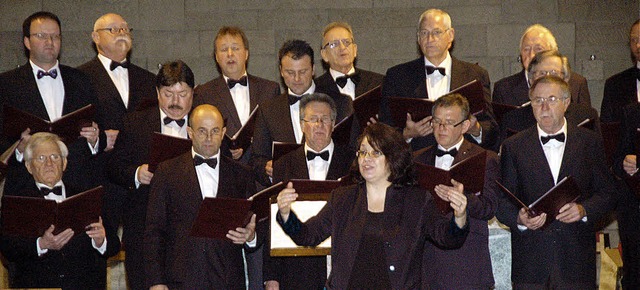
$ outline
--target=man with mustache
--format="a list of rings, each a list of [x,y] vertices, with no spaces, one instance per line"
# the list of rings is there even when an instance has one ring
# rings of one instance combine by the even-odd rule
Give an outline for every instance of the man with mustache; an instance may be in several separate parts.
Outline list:
[[[152,140],[153,133],[157,132],[174,137],[187,138],[187,115],[192,107],[194,76],[190,68],[180,60],[164,63],[156,77],[156,87],[158,102],[158,106],[134,112],[126,116],[124,120],[124,126],[118,137],[119,141],[115,145],[113,157],[109,161],[108,172],[113,182],[128,189],[126,206],[123,210],[123,241],[125,245],[126,253],[125,268],[130,289],[145,289],[145,275],[143,268],[142,246],[149,191],[149,185],[154,175],[148,168],[149,156],[149,150]]]

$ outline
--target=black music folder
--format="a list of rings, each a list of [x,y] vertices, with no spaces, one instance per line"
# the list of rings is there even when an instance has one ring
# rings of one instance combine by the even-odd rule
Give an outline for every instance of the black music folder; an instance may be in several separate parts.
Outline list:
[[[180,138],[162,134],[154,131],[152,138],[151,146],[149,150],[149,157],[148,170],[153,173],[157,168],[158,164],[169,159],[174,158],[190,150],[192,146],[192,140]]]
[[[37,197],[11,196],[5,195],[2,199],[2,232],[4,235],[28,238],[40,237],[51,225],[55,226],[54,234],[58,234],[68,228],[72,229],[75,235],[83,233],[87,230],[84,228],[92,223],[98,222],[101,215],[102,201],[102,197],[104,193],[104,188],[100,186],[70,197],[59,203],[55,201]]]
[[[39,132],[48,132],[56,134],[61,138],[63,142],[67,143],[75,141],[80,135],[81,128],[91,126],[95,113],[95,107],[91,104],[65,115],[53,122],[40,118],[30,113],[8,106],[4,106],[4,134],[11,140],[16,140],[20,139],[21,133],[29,127],[32,134]]]
[[[259,106],[258,104],[251,113],[246,123],[232,136],[225,134],[225,138],[230,141],[230,149],[237,149],[242,148],[245,152],[251,144],[254,131],[255,127],[256,113]]]
[[[544,228],[554,221],[560,210],[565,204],[573,202],[577,200],[581,194],[578,186],[575,181],[571,176],[567,176],[560,181],[553,187],[535,201],[528,206],[526,205],[517,197],[499,182],[495,181],[503,191],[512,197],[512,198],[517,205],[526,209],[529,216],[531,217],[535,217],[543,213],[548,214],[545,223],[541,228]]]
[[[380,85],[356,97],[353,103],[354,114],[358,121],[361,128],[365,128],[367,125],[367,123],[371,117],[375,117],[379,112],[380,108],[381,96],[381,85]]]
[[[530,106],[530,101],[527,102],[519,106],[510,105],[506,104],[492,102],[491,104],[496,120],[497,123],[502,126],[503,122],[503,117],[508,113],[512,111]]]
[[[341,145],[349,145],[351,139],[351,135],[352,127],[354,119],[354,115],[353,114],[348,117],[344,119],[337,124],[335,126],[332,133],[332,138],[335,143]]]
[[[428,99],[418,98],[393,97],[389,99],[389,105],[393,122],[399,127],[404,127],[406,123],[407,113],[410,113],[413,121],[419,121],[431,115],[434,101]],[[485,102],[483,86],[479,81],[474,80],[456,89],[449,92],[450,93],[458,93],[467,98],[470,106],[470,114],[478,114],[485,110]]]
[[[226,239],[226,235],[229,230],[234,230],[239,227],[244,227],[248,224],[253,213],[251,210],[252,201],[247,199],[229,198],[220,197],[215,198],[206,197],[200,206],[198,214],[192,226],[190,236],[220,239]]]
[[[448,171],[437,167],[417,162],[414,162],[414,167],[416,171],[417,179],[419,185],[427,190],[431,193],[440,212],[444,214],[453,210],[447,201],[441,199],[435,192],[434,187],[440,184],[452,186],[451,179],[458,181],[464,185],[465,192],[471,192],[473,193],[482,192],[484,185],[486,161],[486,151],[482,151],[453,165]]]
[[[302,146],[303,146],[303,144],[293,143],[283,142],[273,141],[272,146],[272,161],[274,162],[284,155],[297,149]]]

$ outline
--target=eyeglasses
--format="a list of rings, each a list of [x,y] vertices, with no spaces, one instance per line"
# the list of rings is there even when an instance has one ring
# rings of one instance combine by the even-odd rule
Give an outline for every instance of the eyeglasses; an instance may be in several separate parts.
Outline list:
[[[380,157],[384,155],[382,151],[376,150],[371,151],[359,150],[360,151],[356,151],[356,156],[359,158],[364,158],[368,156],[371,158],[376,158]]]
[[[545,102],[549,105],[554,105],[558,103],[559,101],[567,99],[567,98],[558,97],[554,96],[551,96],[546,98],[540,97],[538,97],[531,99],[531,105],[537,107],[538,107],[542,106]]]
[[[426,39],[429,39],[430,36],[433,36],[434,39],[440,39],[443,35],[443,34],[449,30],[450,29],[446,29],[443,31],[439,29],[434,29],[436,30],[431,31],[424,29],[422,29],[417,32],[418,37]]]
[[[57,41],[61,39],[61,35],[59,34],[40,33],[32,33],[34,34],[30,34],[30,36],[33,36],[39,39],[40,40],[45,41],[49,39]]]
[[[212,137],[220,135],[222,131],[221,130],[220,128],[215,128],[209,131],[203,128],[201,128],[195,131],[197,137],[201,139],[205,139],[209,137]]]
[[[59,154],[52,154],[48,156],[46,155],[40,155],[34,158],[35,161],[39,163],[44,163],[48,160],[50,160],[52,162],[56,162],[60,161],[62,156]]]
[[[323,125],[327,125],[332,123],[333,121],[334,120],[330,117],[326,116],[324,117],[318,118],[320,117],[311,117],[307,120],[305,119],[301,119],[302,121],[313,124],[321,123]]]
[[[133,30],[133,28],[123,27],[120,28],[116,27],[113,27],[109,28],[104,28],[96,29],[96,33],[98,31],[106,31],[114,35],[124,32],[126,34],[128,34],[132,32]]]
[[[455,124],[453,120],[445,120],[433,119],[430,121],[430,125],[433,127],[438,127],[442,126],[446,128],[452,128],[456,127],[460,125],[465,121],[468,119],[463,119],[463,120]]]
[[[323,46],[322,49],[324,49],[328,47],[331,49],[333,49],[339,47],[341,42],[343,44],[346,49],[348,47],[354,42],[353,39],[340,39],[338,40],[330,41]]]
[[[537,71],[533,71],[532,74],[534,77],[535,78],[539,78],[543,77],[547,75],[550,75],[562,78],[564,77],[564,73],[562,71],[552,70],[548,71],[542,70],[535,70]]]

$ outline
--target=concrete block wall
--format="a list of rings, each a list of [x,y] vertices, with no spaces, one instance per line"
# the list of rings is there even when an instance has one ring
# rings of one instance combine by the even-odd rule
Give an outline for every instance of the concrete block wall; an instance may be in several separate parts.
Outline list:
[[[279,81],[277,50],[286,39],[299,38],[309,41],[316,51],[316,76],[323,73],[319,52],[322,28],[329,22],[338,20],[348,22],[353,26],[358,49],[358,67],[383,73],[391,66],[416,58],[418,54],[415,33],[419,16],[425,10],[432,7],[440,8],[450,13],[456,33],[455,45],[452,54],[463,60],[477,62],[488,70],[493,82],[521,70],[517,60],[519,39],[524,29],[531,24],[540,23],[550,28],[557,38],[561,52],[569,57],[573,69],[588,79],[593,106],[599,110],[605,78],[631,66],[627,41],[630,24],[640,17],[640,0],[612,0],[608,1],[586,0],[447,0],[430,2],[410,0],[346,0],[336,1],[304,0],[116,0],[94,1],[72,0],[0,0],[0,71],[5,71],[26,63],[22,45],[21,26],[23,19],[35,11],[46,10],[55,13],[61,18],[63,36],[61,62],[75,67],[94,57],[90,34],[95,20],[104,13],[114,12],[122,15],[134,29],[133,62],[156,73],[158,64],[168,60],[182,58],[194,71],[197,83],[203,83],[218,75],[212,56],[213,37],[221,25],[238,25],[246,31],[250,44],[249,72],[268,79]]]

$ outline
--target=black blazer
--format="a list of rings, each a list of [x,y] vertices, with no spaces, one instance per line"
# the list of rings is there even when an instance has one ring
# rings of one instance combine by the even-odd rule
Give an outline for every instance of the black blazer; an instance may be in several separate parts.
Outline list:
[[[391,187],[387,189],[383,222],[385,247],[386,268],[393,289],[419,289],[421,281],[421,264],[425,240],[429,239],[440,245],[449,248],[460,247],[464,242],[468,232],[468,226],[459,231],[453,222],[439,214],[428,192],[416,187]],[[293,212],[289,217],[288,223],[282,226],[298,245],[312,246],[318,244],[328,237],[332,237],[332,271],[326,284],[326,289],[346,289],[349,283],[366,220],[367,210],[366,188],[363,182],[355,185],[338,188],[332,192],[330,199],[320,212],[305,223],[300,223]]]
[[[307,166],[304,145],[289,153],[284,155],[274,163],[273,179],[274,183],[291,179],[309,179],[309,172]],[[351,165],[355,157],[355,152],[347,147],[334,144],[334,148],[332,157],[326,179],[329,180],[335,180],[348,174]]]
[[[36,238],[20,238],[4,236],[0,237],[0,251],[9,262],[13,271],[10,281],[10,288],[53,288],[74,289],[104,289],[106,285],[106,258],[117,254],[120,248],[120,241],[115,231],[112,231],[105,225],[107,245],[106,251],[103,255],[93,248],[91,240],[85,233],[78,233],[60,250],[50,250],[39,258],[36,249]],[[17,192],[5,192],[9,195],[43,198],[35,184],[35,180],[31,179],[31,185]],[[67,198],[82,192],[65,185],[66,194]]]
[[[636,73],[637,68],[635,66],[612,76],[605,81],[604,93],[601,108],[601,117],[603,122],[622,122],[621,117],[623,113],[622,109],[625,105],[638,102],[637,96]]]
[[[246,289],[245,281],[242,250],[244,246],[233,244],[229,239],[221,240],[193,237],[189,235],[193,221],[196,217],[203,199],[191,154],[189,152],[160,164],[151,183],[150,195],[144,237],[144,266],[147,278],[147,286],[158,284],[165,284],[171,289]],[[225,197],[245,199],[255,193],[255,185],[249,169],[226,157],[221,156],[219,181],[217,197]]]
[[[148,71],[140,67],[130,63],[128,70],[129,96],[128,106],[125,106],[117,89],[104,67],[97,57],[77,67],[88,76],[97,95],[98,100],[104,120],[104,125],[103,130],[110,129],[121,130],[123,127],[123,119],[127,113],[157,105],[157,93],[155,87],[155,75]]]
[[[488,230],[487,221],[493,217],[497,206],[497,199],[499,192],[495,181],[499,179],[500,170],[497,155],[492,151],[485,150],[479,146],[464,140],[453,161],[454,165],[483,151],[487,151],[485,174],[485,181],[483,191],[479,194],[466,192],[467,200],[467,208],[470,224],[470,232],[465,243],[459,250],[441,249],[430,243],[426,243],[423,259],[423,289],[488,289],[493,286],[494,282],[488,245]],[[423,149],[416,156],[413,161],[435,166],[435,152],[437,145]]]
[[[428,98],[426,84],[426,77],[424,65],[424,56],[415,60],[395,66],[387,70],[382,89],[382,99],[380,107],[380,121],[394,126],[403,125],[405,124],[393,124],[390,111],[389,104],[393,97]],[[476,116],[482,128],[482,148],[495,150],[498,134],[498,128],[490,106],[490,80],[487,71],[478,65],[462,61],[452,57],[451,78],[450,88],[452,90],[476,79],[481,82],[483,86],[486,105],[486,110]],[[411,143],[412,147],[416,150],[437,144],[432,135],[421,138],[414,138]],[[473,142],[473,138],[466,134],[466,139]]]
[[[570,175],[574,178],[582,194],[576,202],[582,205],[586,211],[588,222],[579,221],[570,224],[554,221],[544,230],[530,230],[520,231],[517,227],[518,206],[507,196],[502,196],[496,215],[500,221],[511,228],[512,246],[512,282],[517,283],[544,283],[549,276],[549,263],[557,256],[559,272],[565,281],[574,282],[595,283],[596,272],[595,257],[595,226],[614,206],[617,199],[613,178],[606,166],[602,142],[593,131],[568,124],[566,142],[558,180]],[[526,204],[531,204],[555,184],[535,126],[512,136],[503,143],[500,160],[503,184]]]
[[[528,92],[529,94],[529,87],[525,76],[525,72],[523,69],[522,71],[513,75],[504,78],[495,83],[494,88],[492,101],[498,103],[513,105],[518,106],[529,101]],[[572,103],[581,104],[591,107],[590,95],[586,79],[582,76],[572,71],[569,82]]]
[[[242,126],[241,122],[239,118],[229,89],[222,75],[210,81],[196,87],[194,93],[193,107],[203,104],[210,104],[215,106],[219,109],[225,120],[225,124],[227,129],[227,134],[231,136],[237,132]],[[270,100],[280,94],[280,86],[275,82],[251,75],[247,75],[248,79],[250,106],[250,110],[253,110],[256,106],[264,103],[265,101]]]
[[[45,120],[49,120],[46,108],[37,86],[36,80],[33,74],[31,65],[28,61],[25,65],[10,71],[0,74],[0,149],[3,153],[15,140],[9,140],[2,133],[4,122],[2,108],[6,105],[25,111]],[[96,123],[103,129],[102,115],[93,87],[87,85],[90,81],[85,74],[76,69],[60,64],[60,71],[58,77],[62,77],[64,84],[64,99],[62,115],[70,113],[90,104],[96,105]],[[65,175],[73,182],[67,185],[83,189],[86,185],[83,180],[86,176],[85,172],[91,171],[89,163],[81,162],[91,159],[91,153],[85,138],[80,138],[76,141],[68,143],[69,155],[67,171]],[[29,180],[30,176],[23,164],[16,161],[15,157],[11,157],[10,166],[5,185],[5,191],[14,191],[30,185]],[[106,142],[106,135],[101,133],[99,149],[104,149]]]

